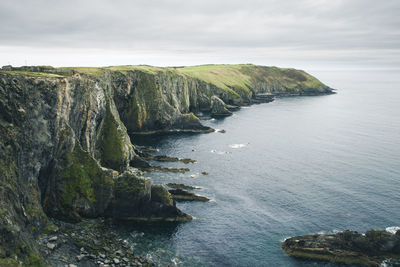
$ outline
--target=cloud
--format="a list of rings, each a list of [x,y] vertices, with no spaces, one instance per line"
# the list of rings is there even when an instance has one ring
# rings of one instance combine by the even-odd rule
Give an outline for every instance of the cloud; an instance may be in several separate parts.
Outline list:
[[[40,0],[0,1],[0,54],[5,55],[0,60],[13,61],[23,55],[37,62],[35,55],[40,54],[43,59],[51,59],[54,65],[65,65],[73,58],[78,66],[84,61],[94,64],[109,65],[107,59],[122,65],[125,61],[117,58],[141,59],[143,55],[152,58],[160,57],[159,64],[175,65],[181,63],[183,58],[191,56],[194,64],[206,59],[219,59],[223,61],[249,62],[256,59],[268,65],[268,60],[287,62],[291,59],[305,62],[309,60],[349,64],[353,62],[369,64],[398,65],[400,61],[400,2],[396,0],[377,1],[367,0],[300,0],[296,1],[260,0],[239,1],[235,0],[204,0],[200,1],[180,0],[143,1],[115,0],[62,1]],[[94,56],[97,61],[87,60]],[[70,55],[67,61],[65,54]]]

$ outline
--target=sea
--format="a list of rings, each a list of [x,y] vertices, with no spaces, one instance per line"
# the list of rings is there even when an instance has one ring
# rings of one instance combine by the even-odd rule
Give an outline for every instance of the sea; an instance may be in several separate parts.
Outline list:
[[[155,154],[194,159],[196,163],[185,164],[181,162],[164,163],[152,162],[156,165],[191,169],[186,173],[149,172],[143,175],[151,178],[154,184],[179,183],[201,187],[194,193],[211,198],[210,202],[178,202],[177,207],[195,217],[192,221],[184,223],[140,224],[118,225],[120,237],[125,239],[134,247],[137,254],[142,254],[160,266],[340,266],[335,264],[294,259],[286,255],[281,248],[282,241],[291,236],[313,233],[333,233],[349,229],[364,232],[370,229],[396,229],[400,224],[400,70],[348,70],[344,71],[309,71],[313,75],[336,90],[337,94],[317,96],[277,98],[274,102],[244,107],[229,117],[202,121],[212,128],[227,131],[204,134],[180,133],[144,136],[132,136],[132,143],[157,149]]]

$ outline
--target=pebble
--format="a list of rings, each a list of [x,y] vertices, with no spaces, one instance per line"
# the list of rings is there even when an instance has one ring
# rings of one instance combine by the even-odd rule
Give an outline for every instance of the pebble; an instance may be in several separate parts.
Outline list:
[[[56,247],[56,245],[52,243],[47,243],[47,248],[48,248],[52,250]]]
[[[76,256],[77,261],[81,261],[86,255],[81,255],[83,254]]]
[[[115,264],[119,264],[120,262],[120,260],[116,258],[114,258],[113,261]]]
[[[99,254],[100,257],[104,259],[105,257],[106,259],[106,255],[104,254]]]
[[[123,261],[127,263],[129,262],[129,259],[125,257],[121,259],[123,260]]]
[[[49,241],[57,241],[58,237],[56,236],[54,236],[50,238]]]

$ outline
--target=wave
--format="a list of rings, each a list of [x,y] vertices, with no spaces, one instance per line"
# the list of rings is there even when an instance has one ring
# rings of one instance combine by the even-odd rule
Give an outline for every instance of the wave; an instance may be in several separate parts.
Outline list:
[[[209,152],[221,155],[226,154],[230,154],[230,152],[220,151],[214,150],[212,150]]]
[[[397,231],[400,230],[400,227],[398,226],[390,226],[392,227],[387,227],[385,230],[390,233],[395,234],[396,234]]]
[[[249,143],[245,144],[233,144],[229,145],[229,147],[234,148],[234,149],[246,147]]]

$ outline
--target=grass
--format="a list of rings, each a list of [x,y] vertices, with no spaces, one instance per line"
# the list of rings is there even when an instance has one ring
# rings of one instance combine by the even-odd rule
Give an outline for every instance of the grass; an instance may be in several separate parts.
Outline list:
[[[67,76],[71,74],[60,72],[63,70],[73,70],[77,72],[93,76],[99,76],[103,75],[105,71],[118,71],[125,74],[129,71],[141,71],[150,74],[155,74],[158,72],[168,72],[172,75],[182,75],[200,80],[215,86],[229,94],[232,98],[249,97],[256,83],[262,83],[277,86],[291,90],[318,89],[327,87],[317,79],[303,71],[289,68],[282,68],[261,66],[249,64],[241,64],[231,65],[221,64],[219,65],[205,65],[181,67],[158,67],[146,65],[130,65],[118,66],[96,67],[66,67],[52,69],[50,66],[42,66],[43,69],[51,71],[51,73],[47,72],[9,71],[0,70],[0,73],[16,74],[37,77],[49,77],[58,78]]]
[[[34,77],[38,77],[55,78],[62,78],[66,76],[62,75],[53,73],[39,72],[20,71],[19,70],[11,71],[0,70],[0,73],[3,73],[13,75],[18,75]]]
[[[182,73],[188,76],[193,77],[211,84],[228,92],[234,95],[250,93],[251,83],[251,77],[241,72],[242,65],[202,65],[198,66],[193,66],[189,67],[175,68],[176,72]]]

